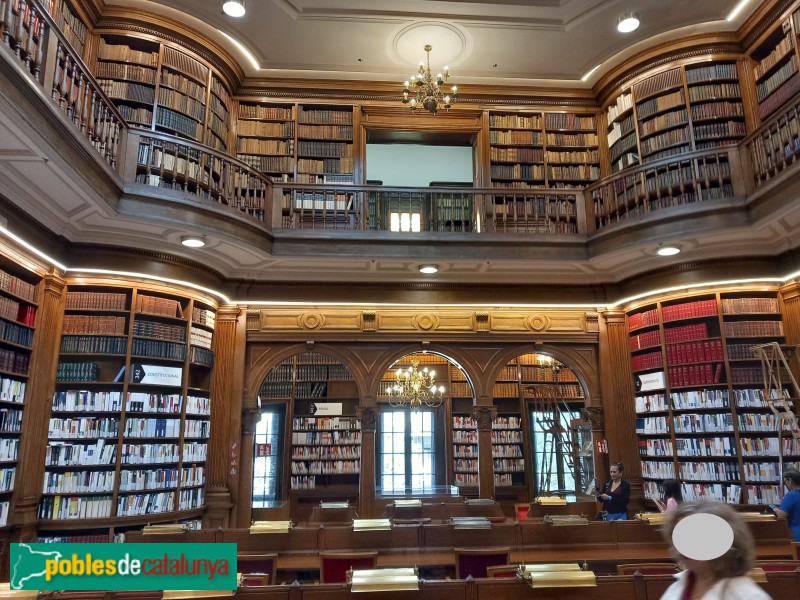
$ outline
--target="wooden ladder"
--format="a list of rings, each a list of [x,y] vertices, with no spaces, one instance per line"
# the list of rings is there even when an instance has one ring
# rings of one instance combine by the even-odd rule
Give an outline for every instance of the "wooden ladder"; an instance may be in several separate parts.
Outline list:
[[[790,369],[781,345],[776,342],[772,342],[764,344],[753,346],[752,350],[761,361],[764,388],[765,400],[777,419],[779,471],[780,481],[779,487],[782,491],[784,454],[784,434],[789,433],[794,440],[796,445],[800,445],[800,426],[797,416],[794,411],[794,401],[800,400],[800,388]],[[784,346],[789,350],[794,351],[795,346]],[[794,454],[793,451],[786,454]]]

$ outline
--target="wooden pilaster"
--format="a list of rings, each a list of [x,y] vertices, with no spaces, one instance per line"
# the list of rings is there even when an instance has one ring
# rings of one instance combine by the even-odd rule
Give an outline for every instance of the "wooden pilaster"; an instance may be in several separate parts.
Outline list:
[[[634,403],[635,389],[630,364],[628,331],[625,315],[622,311],[611,311],[603,312],[599,324],[599,351],[601,370],[601,395],[603,400],[604,434],[608,442],[609,462],[622,462],[625,466],[624,476],[631,486],[631,503],[628,514],[641,510],[642,492],[641,467],[635,430],[635,407]],[[597,478],[602,481],[608,478],[608,473],[598,472]]]
[[[230,511],[239,501],[237,492],[241,468],[243,383],[244,379],[246,330],[245,311],[235,306],[223,306],[217,311],[213,345],[215,359],[211,390],[211,433],[209,441],[207,468],[207,509],[204,528],[237,527],[237,516]]]
[[[782,304],[783,322],[784,332],[787,344],[793,346],[800,346],[800,284],[796,283],[792,283],[781,288],[780,293]],[[795,379],[800,379],[800,357],[797,352],[788,352],[787,359],[793,372]]]
[[[18,469],[15,485],[14,503],[10,511],[13,530],[12,539],[25,542],[35,541],[39,499],[41,495],[49,421],[51,413],[59,346],[66,300],[66,282],[59,274],[48,274],[40,284],[39,305],[36,316],[36,331],[33,339],[32,356],[29,368],[30,377],[26,390],[22,431],[18,456]]]
[[[477,424],[478,435],[479,487],[479,498],[495,498],[494,466],[492,448],[492,424],[497,415],[497,408],[492,405],[486,405],[492,403],[490,398],[479,399],[479,405],[472,407],[471,415]]]
[[[374,518],[375,492],[376,485],[375,478],[375,455],[376,443],[375,438],[378,413],[376,408],[369,399],[365,398],[366,405],[359,405],[356,409],[356,414],[361,422],[361,462],[359,484],[359,497],[358,514],[364,518]]]

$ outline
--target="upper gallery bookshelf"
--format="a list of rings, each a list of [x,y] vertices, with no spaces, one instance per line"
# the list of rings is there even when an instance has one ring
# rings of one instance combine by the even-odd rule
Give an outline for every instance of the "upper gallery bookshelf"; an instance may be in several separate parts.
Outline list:
[[[107,33],[100,36],[95,74],[101,88],[113,101],[128,123],[199,141],[225,153],[228,147],[231,100],[227,86],[208,64],[183,49],[148,38]]]
[[[791,21],[787,19],[777,26],[751,51],[750,56],[756,88],[759,116],[762,120],[771,114],[800,90],[800,75],[798,71],[798,58],[796,50],[796,36],[800,19],[796,10]],[[795,25],[792,32],[792,21]]]
[[[600,172],[596,117],[594,114],[583,114],[552,112],[500,112],[490,111],[489,116],[490,173],[491,185],[495,187],[569,189],[582,188],[599,178]]]
[[[731,60],[715,60],[669,68],[643,79],[617,96],[606,110],[608,129],[606,138],[609,146],[612,173],[642,163],[651,162],[697,150],[733,144],[745,137],[745,125],[741,91],[736,63]]]
[[[39,505],[40,531],[51,532],[42,539],[65,539],[55,532],[91,529],[114,530],[146,523],[198,517],[204,505],[205,466],[210,425],[210,383],[213,364],[212,342],[215,308],[198,300],[159,289],[69,285],[50,422],[42,498]]]
[[[67,40],[79,56],[83,57],[86,47],[88,29],[86,25],[71,2],[67,0],[40,0],[45,9],[54,19],[58,28],[62,31]]]
[[[0,527],[7,526],[17,472],[17,463],[29,372],[29,367],[37,307],[37,276],[18,267],[11,262],[1,259],[0,264]]]
[[[290,432],[290,452],[284,453],[288,484],[293,502],[302,503],[321,498],[335,498],[341,500],[357,499],[360,470],[361,427],[356,415],[358,392],[353,376],[348,367],[332,357],[318,352],[305,352],[285,359],[268,373],[260,389],[262,408],[266,403],[287,402],[292,426]],[[323,403],[330,412],[324,416],[314,416],[323,409]]]
[[[708,497],[731,503],[762,504],[776,502],[779,492],[777,466],[778,444],[783,443],[791,460],[800,460],[800,447],[790,438],[779,440],[774,418],[766,403],[761,365],[752,349],[753,345],[774,341],[785,342],[779,303],[775,294],[768,292],[720,292],[667,300],[635,309],[628,314],[632,368],[640,386],[635,396],[636,420],[646,497],[660,498],[663,478],[676,478],[683,482],[683,498]]]

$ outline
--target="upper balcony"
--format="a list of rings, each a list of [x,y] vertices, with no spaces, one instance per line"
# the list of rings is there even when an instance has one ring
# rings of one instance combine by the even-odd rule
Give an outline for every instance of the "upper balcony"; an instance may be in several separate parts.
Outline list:
[[[42,248],[85,266],[108,267],[133,258],[141,262],[142,248],[151,251],[151,257],[186,257],[200,283],[237,290],[254,282],[411,283],[420,281],[415,265],[436,261],[442,268],[439,281],[504,286],[543,281],[553,290],[537,299],[559,299],[579,289],[583,298],[608,300],[650,285],[649,277],[671,265],[677,284],[700,280],[786,275],[796,263],[794,227],[800,219],[800,171],[794,165],[800,153],[800,98],[796,95],[740,144],[679,154],[625,169],[577,190],[430,187],[424,188],[275,182],[231,155],[185,138],[129,126],[49,15],[39,9],[37,0],[23,1],[19,13],[9,1],[0,19],[0,84],[4,92],[0,114],[8,129],[0,138],[6,218],[19,229],[27,214],[44,228],[25,227]],[[199,259],[178,245],[182,234],[203,234],[210,242]],[[653,251],[659,243],[681,244],[685,255],[655,264]]]

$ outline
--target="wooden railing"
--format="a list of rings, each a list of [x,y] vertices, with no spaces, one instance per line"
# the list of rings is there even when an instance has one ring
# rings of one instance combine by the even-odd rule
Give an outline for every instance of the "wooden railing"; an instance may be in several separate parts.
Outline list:
[[[780,111],[767,120],[759,129],[745,139],[741,147],[747,154],[752,170],[753,183],[756,188],[761,187],[791,166],[795,164],[800,156],[800,96],[797,96]]]
[[[118,154],[124,143],[124,137],[127,125],[115,106],[105,94],[81,58],[74,50],[51,16],[37,0],[0,0],[0,27],[3,42],[13,53],[17,59],[51,98],[57,106],[110,165],[116,169],[118,162]]]
[[[518,233],[532,235],[578,234],[585,233],[583,197],[574,191],[447,187],[400,187],[312,184],[276,184],[273,223],[287,229],[338,229],[370,231],[460,233]]]
[[[683,154],[675,157],[627,169],[597,182],[586,188],[585,193],[586,202],[593,207],[594,229],[598,230],[615,223],[675,206],[745,196],[737,145]]]
[[[128,163],[132,173],[126,173],[126,179],[133,182],[171,190],[232,207],[260,221],[264,221],[272,184],[271,180],[239,160],[204,145],[171,135],[131,128],[128,137],[129,146],[128,152],[136,158]]]

